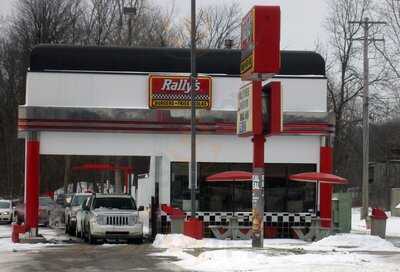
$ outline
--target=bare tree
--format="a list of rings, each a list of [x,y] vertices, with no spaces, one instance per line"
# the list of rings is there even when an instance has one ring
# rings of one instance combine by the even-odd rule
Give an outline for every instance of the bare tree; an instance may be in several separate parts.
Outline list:
[[[357,99],[363,87],[362,82],[362,75],[359,68],[361,63],[360,43],[353,40],[361,34],[361,29],[360,25],[354,24],[349,24],[350,21],[358,21],[365,17],[369,9],[371,4],[369,0],[335,0],[330,3],[330,12],[326,22],[326,29],[329,33],[328,58],[328,93],[330,106],[335,115],[335,168],[341,172],[345,171],[348,167],[349,156],[346,152],[352,152],[352,147],[350,137],[352,134],[352,127],[356,126],[360,120],[360,115],[358,109],[359,103]],[[378,72],[373,78],[369,84],[373,84],[381,79],[382,73]]]
[[[198,11],[196,27],[196,43],[199,48],[223,48],[225,40],[229,39],[234,41],[233,47],[239,47],[240,31],[240,24],[242,18],[239,1],[235,1],[230,4],[217,4],[202,8]],[[190,19],[185,19],[181,27],[183,30],[181,34],[182,46],[188,46],[190,39]]]

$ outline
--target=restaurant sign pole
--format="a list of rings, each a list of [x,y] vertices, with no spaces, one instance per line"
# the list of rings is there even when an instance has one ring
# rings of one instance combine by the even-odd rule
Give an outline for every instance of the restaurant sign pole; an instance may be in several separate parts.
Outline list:
[[[243,86],[239,93],[238,101],[237,124],[237,134],[240,136],[252,136],[253,146],[253,164],[252,187],[252,248],[263,248],[264,218],[264,153],[265,139],[263,126],[262,95],[263,91],[262,80],[266,80],[272,78],[275,74],[279,73],[280,67],[280,7],[274,6],[254,6],[246,16],[242,19],[241,28],[241,57],[240,70],[242,80],[251,82]]]

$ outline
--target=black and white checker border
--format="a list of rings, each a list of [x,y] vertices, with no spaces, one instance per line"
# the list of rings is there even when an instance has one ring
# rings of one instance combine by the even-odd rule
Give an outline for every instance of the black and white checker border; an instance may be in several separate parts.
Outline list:
[[[152,94],[152,99],[157,100],[157,99],[164,100],[190,100],[191,98],[190,94]],[[195,98],[197,100],[209,100],[211,96],[207,95],[196,95]]]
[[[296,225],[306,225],[311,224],[311,220],[314,214],[310,213],[284,213],[264,212],[264,221],[266,224],[271,223],[278,224],[282,223]],[[205,223],[218,224],[223,224],[228,222],[230,217],[234,214],[231,212],[196,212],[196,217],[201,220]],[[234,216],[238,217],[238,222],[244,224],[251,224],[252,216],[252,212],[236,212]],[[161,222],[163,223],[171,221],[170,216],[162,212],[161,215]],[[191,212],[185,212],[186,220],[190,218]]]

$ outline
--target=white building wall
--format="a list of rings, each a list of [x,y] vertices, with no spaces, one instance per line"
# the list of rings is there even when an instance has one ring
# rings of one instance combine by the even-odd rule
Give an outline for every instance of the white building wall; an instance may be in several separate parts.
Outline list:
[[[78,133],[40,132],[40,153],[44,155],[56,155],[60,154],[75,155],[98,155],[121,156],[152,156],[150,167],[150,177],[146,180],[140,180],[141,184],[138,189],[138,204],[148,206],[152,195],[154,195],[154,184],[155,180],[154,173],[154,156],[161,156],[162,171],[160,178],[160,203],[170,203],[170,163],[176,161],[189,161],[190,151],[190,135],[180,134],[168,134],[164,135],[154,134],[94,133]],[[274,136],[267,138],[265,150],[265,163],[313,163],[319,165],[320,136]],[[252,147],[251,138],[240,138],[234,135],[197,135],[197,162],[237,162],[252,163]]]
[[[41,154],[54,155],[64,154],[68,155],[151,156],[150,177],[146,180],[141,180],[138,190],[138,204],[148,206],[152,195],[154,195],[154,156],[162,156],[162,168],[160,184],[160,203],[170,203],[170,164],[174,161],[189,161],[190,151],[190,135],[184,134],[138,134],[116,133],[40,132],[40,139],[41,143],[40,150]],[[27,79],[26,106],[122,108],[148,109],[148,75],[136,74],[65,73],[29,72]],[[283,111],[326,112],[327,108],[327,101],[326,78],[282,78],[273,80],[280,80],[282,84],[282,98]],[[274,136],[266,139],[265,156],[266,163],[314,163],[319,167],[320,136]],[[240,138],[235,135],[197,135],[197,162],[252,162],[252,147],[251,138]],[[213,77],[212,110],[222,110],[233,111],[237,109],[237,94],[243,82],[237,77]],[[182,110],[174,110],[172,114],[179,115]]]
[[[27,80],[26,105],[31,106],[76,107],[128,108],[148,109],[148,75],[126,74],[62,73],[29,72]],[[327,108],[327,102],[326,79],[320,78],[284,78],[275,80],[281,80],[283,95],[283,111],[303,111],[326,112]],[[213,77],[212,110],[237,110],[237,95],[242,83],[239,77]]]

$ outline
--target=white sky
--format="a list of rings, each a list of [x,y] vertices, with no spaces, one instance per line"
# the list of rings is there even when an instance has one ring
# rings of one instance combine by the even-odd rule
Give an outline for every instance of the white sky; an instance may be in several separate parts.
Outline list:
[[[240,4],[244,14],[254,5],[280,5],[282,14],[281,37],[281,49],[304,50],[315,50],[315,45],[318,40],[322,41],[326,40],[326,35],[324,35],[323,23],[327,15],[327,8],[326,4],[328,0],[240,0]],[[190,16],[190,0],[152,0],[154,3],[169,7],[174,4],[177,13],[186,16]],[[7,15],[11,13],[13,2],[19,0],[0,0],[0,15]],[[228,3],[234,0],[197,0],[197,7],[220,3]]]

